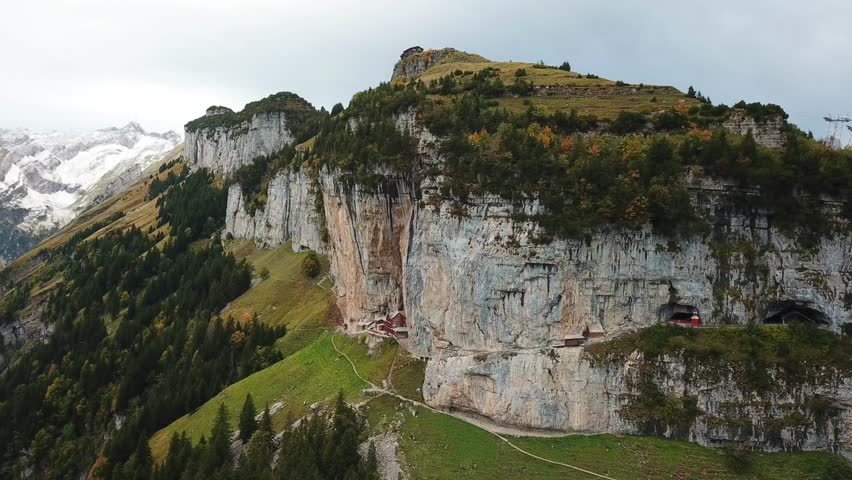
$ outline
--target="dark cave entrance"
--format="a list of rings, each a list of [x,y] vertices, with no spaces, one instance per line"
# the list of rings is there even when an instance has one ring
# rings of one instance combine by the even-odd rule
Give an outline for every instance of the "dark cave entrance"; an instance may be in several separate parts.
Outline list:
[[[667,322],[686,323],[690,321],[693,315],[699,312],[695,306],[691,305],[675,303],[662,304],[658,309],[658,320],[661,322]]]
[[[800,302],[790,301],[780,301],[772,302],[767,309],[762,322],[765,325],[809,324],[822,326],[829,325],[830,321],[827,315],[820,311]]]

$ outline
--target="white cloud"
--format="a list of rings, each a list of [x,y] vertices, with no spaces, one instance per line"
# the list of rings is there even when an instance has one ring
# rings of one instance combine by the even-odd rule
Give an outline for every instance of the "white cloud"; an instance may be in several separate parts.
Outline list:
[[[348,100],[353,92],[387,79],[399,51],[414,44],[430,47],[452,46],[497,59],[559,62],[568,58],[576,69],[634,82],[672,84],[683,89],[692,84],[716,101],[733,102],[741,98],[779,103],[791,113],[793,120],[820,135],[825,131],[821,116],[826,113],[852,113],[852,93],[848,87],[852,74],[852,34],[845,24],[852,15],[852,4],[840,1],[801,2],[760,0],[741,2],[727,0],[689,5],[675,0],[603,2],[555,1],[523,2],[495,0],[413,2],[408,0],[357,1],[203,0],[56,0],[18,1],[3,6],[4,27],[0,30],[3,69],[0,78],[0,125],[40,128],[93,128],[135,120],[151,130],[178,129],[212,103],[235,107],[279,90],[292,90],[320,106]]]

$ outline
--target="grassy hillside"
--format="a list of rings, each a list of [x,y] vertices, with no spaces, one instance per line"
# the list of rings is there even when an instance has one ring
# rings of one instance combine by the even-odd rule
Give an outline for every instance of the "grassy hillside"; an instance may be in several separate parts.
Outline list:
[[[502,62],[479,61],[475,62],[457,62],[436,65],[426,70],[418,79],[427,84],[460,72],[467,75],[487,69],[494,69],[503,85],[511,85],[520,78],[537,86],[549,89],[547,93],[531,96],[508,96],[498,100],[499,106],[515,113],[522,113],[528,110],[531,106],[544,115],[550,115],[558,111],[568,112],[573,110],[582,115],[592,115],[609,120],[615,119],[621,111],[649,114],[669,109],[679,104],[683,104],[688,107],[701,105],[697,99],[687,97],[674,87],[637,84],[628,84],[590,75],[584,75],[548,66],[521,62]]]
[[[349,402],[360,401],[359,392],[368,386],[355,375],[350,364],[333,349],[332,341],[358,365],[360,373],[375,383],[387,377],[396,349],[396,345],[388,345],[376,356],[370,359],[366,347],[359,340],[329,332],[323,332],[320,336],[303,348],[276,364],[252,375],[230,386],[190,415],[186,415],[154,435],[149,443],[155,459],[163,459],[168,450],[168,443],[173,433],[185,431],[195,442],[203,435],[209,435],[219,405],[223,402],[232,414],[232,424],[236,423],[236,416],[249,392],[258,406],[283,402],[283,408],[278,409],[272,417],[277,429],[281,429],[288,415],[297,418],[308,413],[310,405],[316,403],[327,404],[333,401],[338,392],[342,391]]]
[[[323,259],[323,269],[316,278],[306,278],[301,271],[302,262],[308,252],[294,253],[289,242],[275,249],[257,249],[252,242],[244,240],[228,241],[227,250],[233,253],[238,258],[247,260],[254,268],[256,276],[268,271],[268,277],[230,304],[223,312],[224,316],[230,315],[241,321],[247,316],[255,314],[265,323],[276,326],[284,325],[290,330],[319,327],[327,323],[326,319],[330,315],[333,301],[331,289],[324,283],[322,288],[317,284],[328,272],[328,261]]]
[[[425,363],[411,358],[391,343],[372,358],[359,339],[323,332],[320,336],[284,360],[229,387],[196,411],[157,433],[149,442],[156,459],[164,459],[171,434],[185,430],[194,441],[209,433],[219,404],[223,402],[232,414],[232,423],[247,393],[251,393],[257,405],[285,403],[272,417],[277,430],[282,428],[287,415],[295,417],[305,414],[312,403],[329,404],[338,391],[342,391],[349,402],[362,403],[361,411],[367,416],[371,435],[391,431],[399,433],[401,459],[411,479],[440,479],[464,477],[470,479],[590,479],[589,475],[524,455],[488,432],[455,418],[410,405],[389,396],[363,397],[358,394],[367,385],[356,377],[349,363],[334,350],[331,340],[352,359],[361,374],[377,384],[388,377],[394,390],[419,401]],[[846,464],[838,457],[825,453],[756,453],[736,461],[731,454],[686,442],[647,437],[605,435],[572,435],[552,438],[508,437],[519,447],[544,458],[573,465],[618,479],[792,479],[831,479],[831,468],[842,468]]]
[[[752,455],[750,467],[744,464],[742,473],[734,473],[730,457],[720,450],[709,449],[691,443],[646,437],[603,435],[574,435],[558,438],[510,437],[512,442],[529,452],[551,460],[567,463],[618,479],[831,479],[830,468],[842,462],[838,457],[824,453],[760,453]],[[482,479],[593,479],[590,475],[526,456],[487,432],[457,419],[422,409],[400,408],[399,401],[385,397],[372,400],[366,410],[374,430],[398,429],[400,436],[400,447],[411,479],[445,479],[449,478]]]

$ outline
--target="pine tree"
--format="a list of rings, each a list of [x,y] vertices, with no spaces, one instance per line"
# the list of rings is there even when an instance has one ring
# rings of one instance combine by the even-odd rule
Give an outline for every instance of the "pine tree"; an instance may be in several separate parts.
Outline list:
[[[690,98],[695,98],[696,96],[696,92],[693,86],[690,85],[687,92],[686,96]]]
[[[185,432],[181,435],[173,434],[169,447],[168,455],[160,471],[160,478],[163,480],[177,480],[181,478],[181,474],[186,470],[189,462],[193,453],[193,448]]]
[[[344,478],[354,470],[356,474],[360,458],[358,450],[358,439],[360,431],[355,412],[346,403],[341,391],[337,398],[332,428],[325,445],[323,466],[327,477],[334,478]]]
[[[231,431],[228,422],[228,412],[223,402],[221,403],[211,433],[209,444],[207,448],[203,468],[203,472],[208,475],[211,474],[222,466],[230,466],[232,463],[232,454],[230,444]]]
[[[274,433],[270,412],[268,404],[267,404],[264,410],[259,427],[260,431],[266,431],[270,433]],[[289,425],[286,425],[285,428],[289,427]]]
[[[134,471],[134,478],[138,480],[146,480],[151,477],[151,473],[153,464],[153,459],[147,440],[147,435],[141,434],[139,438],[133,457]]]
[[[365,480],[379,480],[377,452],[376,451],[375,442],[370,442],[367,458],[365,462],[362,462],[362,469],[361,478]]]
[[[263,430],[257,430],[248,443],[246,450],[245,457],[241,459],[240,468],[245,478],[266,478],[272,474],[272,461],[274,450],[274,437],[271,432]]]
[[[255,418],[256,416],[256,411],[250,392],[246,397],[239,419],[239,434],[240,438],[244,444],[247,443],[258,428],[258,424]]]
[[[740,146],[740,158],[743,163],[751,163],[757,159],[757,145],[751,129],[748,130]]]

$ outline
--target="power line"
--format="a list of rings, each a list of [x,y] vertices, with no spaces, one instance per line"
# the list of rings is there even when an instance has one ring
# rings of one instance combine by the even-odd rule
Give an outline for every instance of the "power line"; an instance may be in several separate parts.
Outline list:
[[[845,134],[842,127],[846,126],[848,130],[852,131],[852,127],[845,124],[852,122],[852,118],[846,115],[829,115],[822,118],[828,123],[828,128],[824,143],[831,148],[841,148],[844,144],[844,140],[843,138]]]

